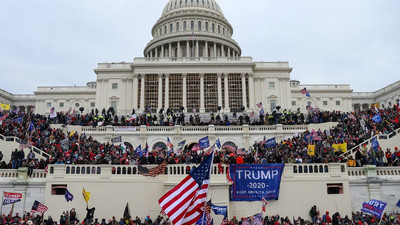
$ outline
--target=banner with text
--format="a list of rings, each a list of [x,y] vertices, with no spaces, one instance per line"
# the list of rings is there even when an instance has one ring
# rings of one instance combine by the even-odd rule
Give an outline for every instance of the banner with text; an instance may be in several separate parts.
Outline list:
[[[266,165],[230,165],[229,171],[233,182],[230,199],[232,201],[261,201],[263,197],[268,200],[271,199],[278,199],[282,173],[283,173],[284,164],[270,164]]]
[[[387,203],[377,200],[372,199],[372,200],[363,203],[362,206],[361,211],[367,213],[368,213],[379,218],[381,218],[384,212],[387,205]]]
[[[22,198],[22,194],[20,193],[13,193],[9,192],[4,192],[2,205],[3,204],[4,205],[13,204],[13,203],[21,201]]]

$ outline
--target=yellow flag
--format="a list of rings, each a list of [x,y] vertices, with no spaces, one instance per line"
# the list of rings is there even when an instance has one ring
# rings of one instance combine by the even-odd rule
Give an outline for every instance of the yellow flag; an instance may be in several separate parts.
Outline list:
[[[84,187],[83,189],[82,194],[85,201],[88,203],[89,199],[90,199],[90,192],[86,192]]]
[[[72,137],[73,134],[74,136],[75,131],[71,131],[69,136]]]
[[[348,152],[347,151],[347,143],[343,143],[341,144],[334,144],[333,143],[332,148],[334,148],[335,153],[336,151],[340,151],[344,153]]]
[[[315,156],[315,145],[308,145],[307,154],[311,156]]]
[[[0,106],[3,110],[10,110],[10,105],[9,104],[1,103]]]

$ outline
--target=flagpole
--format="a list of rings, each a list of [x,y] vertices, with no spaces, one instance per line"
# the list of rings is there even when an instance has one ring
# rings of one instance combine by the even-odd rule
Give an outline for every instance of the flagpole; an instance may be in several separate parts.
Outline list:
[[[1,203],[0,212],[1,216],[3,214],[2,209],[3,211],[3,204],[4,196],[4,192],[3,190],[2,196],[1,200],[2,198]]]
[[[382,213],[380,219],[379,223],[377,224],[380,225],[382,221],[382,218],[387,207],[386,206]]]

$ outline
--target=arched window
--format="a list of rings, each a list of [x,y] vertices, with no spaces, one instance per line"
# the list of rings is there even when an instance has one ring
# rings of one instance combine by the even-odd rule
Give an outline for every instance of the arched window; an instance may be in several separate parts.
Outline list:
[[[167,148],[166,144],[162,142],[157,142],[157,143],[153,145],[152,150],[153,151],[157,149],[158,150],[166,150]]]
[[[167,32],[167,26],[165,24],[164,29],[164,34],[168,33]]]
[[[187,22],[185,20],[183,23],[183,30],[186,30],[187,28]]]
[[[180,23],[178,21],[176,24],[176,31],[179,31],[180,28],[179,27]]]
[[[205,22],[205,30],[208,31],[209,30],[208,26],[208,22]]]
[[[174,32],[173,31],[173,24],[170,24],[170,33]]]
[[[223,35],[225,35],[225,28],[223,26]]]
[[[218,33],[220,34],[221,33],[220,30],[220,25],[218,25]]]
[[[198,30],[202,30],[202,25],[201,21],[198,21]]]
[[[194,30],[194,21],[191,21],[191,30]]]
[[[212,27],[212,31],[214,34],[215,30],[215,24],[213,22]]]

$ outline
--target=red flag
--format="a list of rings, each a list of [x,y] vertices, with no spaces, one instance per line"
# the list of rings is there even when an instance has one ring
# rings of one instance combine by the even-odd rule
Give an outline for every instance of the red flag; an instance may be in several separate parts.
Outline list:
[[[204,160],[204,161],[176,186],[159,199],[159,203],[161,207],[171,220],[174,225],[185,225],[194,224],[201,216],[204,211],[204,205],[206,201],[213,158],[213,153]]]
[[[263,197],[262,200],[262,211],[265,212],[266,212],[266,207],[268,203],[266,199]]]

